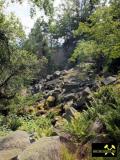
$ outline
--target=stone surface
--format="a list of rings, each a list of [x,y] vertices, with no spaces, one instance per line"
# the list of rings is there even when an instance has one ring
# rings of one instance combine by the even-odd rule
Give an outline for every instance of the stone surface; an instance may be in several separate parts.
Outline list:
[[[89,141],[92,143],[111,143],[112,142],[108,136],[107,134],[98,134],[98,135]]]
[[[83,110],[86,100],[87,99],[83,96],[81,96],[78,100],[74,102],[74,105],[75,109],[79,110]]]
[[[101,121],[97,118],[91,125],[89,129],[89,132],[94,133],[103,133],[101,132],[105,131],[105,127]]]
[[[73,100],[77,99],[76,98],[76,94],[74,93],[70,93],[65,95],[64,93],[61,98],[61,102],[65,102]]]
[[[61,74],[61,72],[60,71],[56,71],[55,73],[54,71],[54,77],[56,78],[60,76]]]
[[[36,116],[40,116],[46,114],[48,112],[45,110],[40,110],[36,112]]]
[[[49,81],[53,79],[53,75],[47,75],[46,80]]]
[[[65,92],[71,92],[72,89],[78,89],[80,84],[77,82],[68,82],[70,83],[66,83],[64,84]]]
[[[106,78],[102,81],[103,84],[106,85],[114,83],[117,79],[114,77],[110,76]]]
[[[91,92],[91,91],[89,87],[87,87],[83,90],[83,94],[82,92],[83,96],[87,96],[92,93]]]
[[[0,150],[8,149],[17,148],[23,150],[29,145],[30,145],[29,136],[25,131],[16,131],[12,133],[7,136],[0,138]]]
[[[64,118],[69,121],[73,118],[75,118],[78,114],[77,110],[72,107],[66,107],[65,109],[65,113],[63,114],[63,118]]]
[[[60,160],[60,149],[61,145],[60,138],[59,136],[54,136],[56,137],[48,137],[42,138],[37,142],[34,143],[25,150],[18,156],[18,160]]]
[[[19,149],[6,149],[8,150],[4,150],[0,151],[0,160],[17,160],[18,153],[19,155],[21,152],[21,150]]]
[[[29,135],[26,132],[22,131],[18,131],[14,132],[8,135],[9,136],[1,137],[0,140],[0,160],[13,160],[11,159],[15,157],[27,147],[30,145]]]

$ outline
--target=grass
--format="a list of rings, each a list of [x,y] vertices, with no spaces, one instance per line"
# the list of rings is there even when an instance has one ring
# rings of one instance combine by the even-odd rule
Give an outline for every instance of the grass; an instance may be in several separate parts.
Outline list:
[[[51,119],[49,118],[43,117],[27,116],[23,117],[19,117],[15,115],[12,115],[7,117],[1,116],[0,119],[0,136],[3,136],[8,134],[9,132],[17,130],[21,130],[25,131],[29,133],[36,133],[38,139],[39,138],[45,136],[49,136],[53,135],[53,128],[51,123]]]
[[[63,160],[76,160],[76,158],[74,154],[70,153],[70,151],[64,146],[66,145],[62,145],[61,150],[61,155],[60,159]]]

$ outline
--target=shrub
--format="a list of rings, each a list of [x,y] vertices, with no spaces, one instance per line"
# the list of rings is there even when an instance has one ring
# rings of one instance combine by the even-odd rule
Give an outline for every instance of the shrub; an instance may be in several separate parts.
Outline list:
[[[22,124],[22,123],[18,117],[16,116],[13,116],[9,117],[9,118],[7,126],[9,129],[14,131],[18,129]]]
[[[93,100],[90,107],[89,106],[87,111],[84,111],[84,116],[88,119],[95,120],[96,116],[97,117],[105,124],[106,128],[106,129],[108,133],[112,138],[113,139],[117,141],[117,142],[120,141],[120,91],[118,86],[117,85],[113,86],[112,85],[110,86],[104,87],[99,90],[97,94],[94,95]]]
[[[49,118],[42,117],[36,118],[38,117],[30,117],[22,118],[21,116],[21,120],[22,124],[20,128],[18,129],[26,131],[30,133],[32,133],[36,132],[39,139],[39,137],[47,136],[51,136],[53,133],[53,131],[51,121]]]
[[[120,142],[120,92],[120,87],[118,87],[118,85],[113,86],[111,85],[112,86],[102,87],[96,92],[98,93],[93,93],[92,101],[90,106],[88,106],[87,110],[84,110],[80,115],[80,116],[74,119],[72,119],[72,121],[66,125],[65,126],[65,131],[69,132],[71,134],[79,139],[80,139],[87,136],[96,136],[94,135],[90,135],[87,130],[86,130],[91,123],[92,122],[94,122],[96,118],[99,118],[103,123],[106,127],[106,131],[109,136],[114,140],[118,142]]]
[[[79,140],[87,135],[87,131],[86,130],[89,124],[88,121],[85,116],[81,113],[80,115],[75,118],[72,119],[70,123],[69,121],[67,124],[66,123],[64,127],[65,131],[69,133],[78,140]]]

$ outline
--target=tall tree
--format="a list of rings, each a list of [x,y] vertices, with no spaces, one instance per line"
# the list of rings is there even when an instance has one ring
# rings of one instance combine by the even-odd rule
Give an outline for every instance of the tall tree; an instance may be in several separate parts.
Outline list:
[[[103,64],[101,63],[102,66],[100,68],[102,69],[104,64],[106,64],[110,63],[112,59],[115,59],[120,57],[119,51],[120,47],[120,31],[119,27],[120,23],[119,18],[119,11],[118,9],[119,3],[113,3],[108,6],[100,7],[89,17],[90,23],[83,23],[81,22],[78,29],[75,33],[77,35],[79,35],[84,38],[79,42],[79,43],[72,56],[71,60],[74,60],[79,57],[84,59],[87,56],[91,56],[96,59],[101,60],[100,57],[105,57],[101,59],[104,59],[106,63]]]
[[[31,78],[31,81],[35,72],[36,74],[39,61],[38,61],[36,56],[31,53],[26,51],[21,48],[21,43],[24,39],[24,35],[25,35],[21,24],[18,20],[13,14],[9,16],[4,15],[3,10],[3,5],[4,4],[0,3],[1,10],[0,11],[0,110],[2,110],[5,108],[4,107],[3,103],[7,103],[9,99],[13,98],[20,88],[23,85],[28,84],[25,82],[28,82]]]

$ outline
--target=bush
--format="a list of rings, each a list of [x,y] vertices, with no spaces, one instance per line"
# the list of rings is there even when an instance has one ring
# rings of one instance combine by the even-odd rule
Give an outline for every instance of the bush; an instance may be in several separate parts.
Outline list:
[[[41,93],[37,93],[37,94],[25,96],[21,96],[20,94],[17,94],[15,98],[11,101],[9,108],[11,108],[11,112],[15,112],[16,114],[16,111],[19,115],[19,111],[26,109],[24,108],[26,107],[34,105],[36,101],[39,101],[37,100],[41,99],[42,95]],[[22,114],[25,114],[24,110]]]
[[[9,132],[9,131],[6,126],[5,124],[5,120],[6,121],[4,116],[0,115],[0,137],[3,136],[7,135]]]
[[[22,124],[22,123],[18,117],[16,116],[11,115],[13,116],[9,117],[8,123],[7,126],[9,129],[14,131],[18,129]]]
[[[21,116],[21,120],[22,124],[20,128],[18,129],[26,131],[30,133],[35,133],[33,132],[37,133],[38,138],[40,137],[47,136],[51,136],[53,134],[53,130],[52,126],[51,121],[49,118],[41,117],[37,118],[37,117],[32,118],[34,117],[22,118]]]
[[[70,133],[74,138],[75,136],[75,139],[79,140],[87,135],[87,131],[86,130],[89,124],[88,121],[85,116],[81,113],[80,115],[75,118],[72,119],[70,123],[69,121],[68,124],[65,124],[64,128],[66,132]]]
[[[87,110],[84,110],[80,115],[80,116],[74,119],[72,119],[72,121],[66,125],[65,126],[65,131],[69,132],[70,133],[75,137],[77,137],[77,139],[80,139],[87,136],[96,136],[94,135],[90,135],[86,129],[87,129],[90,124],[96,120],[96,118],[99,118],[106,127],[106,131],[109,136],[114,140],[117,142],[120,142],[120,86],[118,85],[110,85],[112,86],[102,87],[95,93],[93,93],[92,101],[90,106],[88,106]]]
[[[117,141],[118,143],[120,140],[120,90],[119,85],[114,85],[109,86],[100,88],[98,92],[94,94],[93,99],[93,100],[90,107],[89,106],[87,111],[84,111],[84,116],[88,119],[95,120],[96,116],[97,117],[105,124],[107,132],[111,137],[113,139]]]

